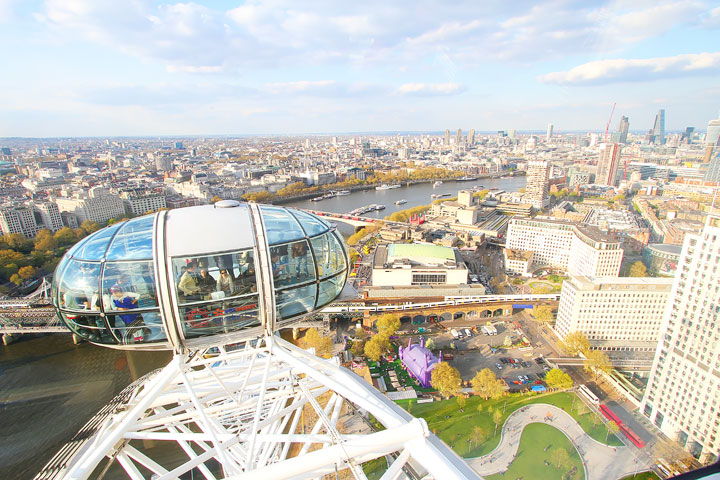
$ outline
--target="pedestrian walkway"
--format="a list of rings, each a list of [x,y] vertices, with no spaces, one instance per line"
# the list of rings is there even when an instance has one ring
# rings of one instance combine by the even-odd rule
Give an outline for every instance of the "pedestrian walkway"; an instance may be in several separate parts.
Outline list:
[[[511,414],[503,425],[500,443],[497,448],[487,455],[467,460],[468,464],[479,474],[483,476],[499,473],[506,471],[517,453],[522,432],[525,426],[531,423],[544,423],[556,428],[565,434],[577,450],[583,462],[586,480],[615,480],[649,468],[646,460],[638,459],[631,447],[610,447],[591,438],[570,415],[560,408],[545,404],[534,404],[523,407]]]

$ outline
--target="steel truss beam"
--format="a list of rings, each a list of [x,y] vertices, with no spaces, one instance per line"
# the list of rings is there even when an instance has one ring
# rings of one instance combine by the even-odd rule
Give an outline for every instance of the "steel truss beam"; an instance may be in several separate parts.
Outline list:
[[[354,478],[365,479],[361,464],[387,455],[392,461],[382,480],[401,478],[405,469],[417,477],[448,480],[478,478],[465,462],[428,431],[425,421],[411,416],[358,377],[331,360],[321,359],[275,336],[267,336],[232,352],[223,348],[175,357],[166,367],[137,386],[127,402],[110,415],[96,433],[65,466],[64,478],[82,479],[96,476],[101,471],[123,472],[130,478],[174,479],[193,470],[194,478],[273,479],[310,479],[345,470]],[[356,408],[372,414],[386,429],[348,434],[341,419],[353,417]]]

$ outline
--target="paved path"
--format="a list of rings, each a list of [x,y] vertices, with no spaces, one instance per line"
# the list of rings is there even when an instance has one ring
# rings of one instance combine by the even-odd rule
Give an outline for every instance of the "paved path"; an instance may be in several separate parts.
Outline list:
[[[500,445],[492,452],[482,457],[467,459],[468,464],[482,476],[504,472],[512,462],[517,452],[521,435],[525,426],[531,423],[543,423],[553,426],[565,434],[578,451],[585,466],[585,480],[616,480],[639,471],[647,470],[649,465],[637,458],[633,447],[611,447],[598,442],[585,433],[578,423],[567,413],[560,408],[545,404],[534,404],[523,407],[509,416],[502,428]]]

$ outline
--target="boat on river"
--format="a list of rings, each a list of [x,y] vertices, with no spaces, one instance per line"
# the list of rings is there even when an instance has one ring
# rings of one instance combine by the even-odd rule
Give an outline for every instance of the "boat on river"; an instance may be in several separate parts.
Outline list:
[[[401,205],[407,203],[407,200],[403,199],[399,200],[394,203],[397,205]]]

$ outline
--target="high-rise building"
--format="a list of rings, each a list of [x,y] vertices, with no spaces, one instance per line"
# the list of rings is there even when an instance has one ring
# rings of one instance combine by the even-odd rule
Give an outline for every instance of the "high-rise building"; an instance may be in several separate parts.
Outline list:
[[[716,182],[720,182],[720,148],[717,148],[715,151],[714,157],[711,158],[710,163],[708,169],[705,174],[704,179],[706,181]]]
[[[550,163],[544,160],[530,160],[528,163],[526,177],[526,193],[525,191],[526,202],[530,204],[537,209],[543,209],[549,205],[549,179]]]
[[[56,203],[50,202],[39,202],[35,203],[35,207],[39,214],[44,228],[46,228],[54,232],[61,229],[64,225],[62,219],[59,209]]]
[[[618,141],[623,144],[627,142],[627,138],[629,130],[629,120],[627,116],[622,116],[620,120],[618,131],[620,135]]]
[[[677,441],[702,462],[715,460],[720,451],[720,215],[717,211],[710,214],[701,233],[686,235],[680,260],[668,302],[659,341],[641,408],[642,413],[668,436]]]
[[[552,137],[553,133],[553,129],[554,127],[552,123],[549,123],[547,127],[546,137],[546,141],[549,141]]]
[[[620,144],[616,143],[605,144],[601,144],[596,176],[595,180],[595,184],[614,186],[617,184],[617,179],[621,153],[621,149]]]
[[[462,144],[462,129],[458,129],[456,135],[456,140],[455,142],[458,146]]]
[[[450,133],[449,129],[446,129],[443,141],[443,146],[449,146],[450,144]]]
[[[155,165],[157,171],[167,172],[172,170],[172,159],[169,155],[157,154],[155,158]]]
[[[593,349],[615,351],[655,351],[657,344],[669,293],[673,282],[671,278],[623,277],[603,277],[571,276],[563,285],[554,329],[563,341],[568,334],[577,331],[584,333]]]
[[[475,131],[476,130],[472,129],[468,131],[467,142],[468,146],[470,146],[474,145],[475,141]]]
[[[717,147],[720,139],[720,118],[711,120],[708,124],[706,138],[705,142],[707,146]]]
[[[0,208],[0,233],[5,234],[21,233],[28,238],[32,238],[36,236],[38,232],[38,228],[32,208],[26,205],[20,204],[8,204]]]
[[[651,143],[654,143],[656,145],[660,145],[665,143],[665,109],[660,109],[656,115],[654,124],[653,128],[651,132]]]

